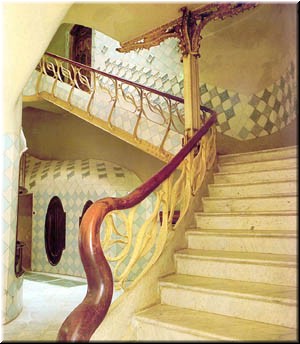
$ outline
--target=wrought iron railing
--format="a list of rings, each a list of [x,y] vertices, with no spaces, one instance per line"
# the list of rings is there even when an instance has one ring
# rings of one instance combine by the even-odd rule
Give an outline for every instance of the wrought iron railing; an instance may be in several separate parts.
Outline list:
[[[62,57],[49,53],[45,53],[37,67],[34,78],[32,78],[31,93],[37,94],[65,109],[99,126],[103,129],[135,145],[141,145],[148,153],[153,154],[167,162],[182,148],[182,140],[184,136],[184,100],[180,98],[122,78],[109,74]]]
[[[128,195],[120,198],[106,198],[95,202],[86,210],[80,225],[79,248],[88,283],[87,293],[82,303],[75,308],[62,325],[58,335],[59,341],[88,341],[102,321],[109,308],[114,288],[124,290],[143,276],[159,258],[172,231],[178,227],[188,210],[194,195],[201,186],[207,170],[211,168],[216,156],[216,112],[202,106],[199,110],[203,126],[181,149],[184,135],[183,99],[150,88],[94,69],[61,57],[48,53],[43,56],[38,66],[34,79],[35,89],[34,93],[81,117],[97,124],[104,129],[136,145],[141,144],[145,146],[147,151],[161,154],[168,163],[161,171]],[[149,145],[150,136],[158,133],[159,139]],[[128,129],[124,123],[124,118],[132,122]]]

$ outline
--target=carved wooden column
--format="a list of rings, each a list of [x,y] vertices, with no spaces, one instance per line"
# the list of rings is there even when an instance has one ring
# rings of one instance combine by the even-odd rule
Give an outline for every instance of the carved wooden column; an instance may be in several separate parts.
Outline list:
[[[200,37],[201,22],[197,22],[193,16],[192,12],[188,11],[187,8],[182,8],[183,16],[180,31],[181,32],[179,44],[182,52],[182,56],[184,77],[184,100],[185,122],[185,140],[188,141],[201,126],[200,113],[200,101],[199,78],[199,62],[200,52],[199,54],[201,35]]]
[[[184,96],[185,126],[185,136],[188,138],[192,137],[195,131],[201,127],[200,118],[200,103],[199,80],[199,72],[198,59],[195,55],[189,54],[183,57],[184,84]]]
[[[172,37],[179,39],[179,44],[182,54],[184,76],[185,128],[185,139],[187,142],[201,126],[200,109],[199,70],[199,65],[201,33],[202,29],[210,22],[216,20],[222,20],[226,18],[243,12],[257,6],[255,3],[211,3],[202,6],[196,10],[190,11],[185,7],[181,9],[182,13],[182,17],[176,19],[134,39],[126,42],[121,43],[121,47],[116,50],[120,52],[128,52],[132,50],[145,49],[158,45],[165,40]]]

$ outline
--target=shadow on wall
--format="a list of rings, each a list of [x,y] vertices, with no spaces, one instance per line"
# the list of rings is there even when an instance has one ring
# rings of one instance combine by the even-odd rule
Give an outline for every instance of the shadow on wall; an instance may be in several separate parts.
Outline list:
[[[217,132],[217,153],[221,155],[225,154],[247,152],[251,151],[255,151],[265,149],[270,149],[296,145],[298,144],[298,122],[295,118],[291,123],[284,128],[270,135],[244,141],[238,140],[222,134]]]

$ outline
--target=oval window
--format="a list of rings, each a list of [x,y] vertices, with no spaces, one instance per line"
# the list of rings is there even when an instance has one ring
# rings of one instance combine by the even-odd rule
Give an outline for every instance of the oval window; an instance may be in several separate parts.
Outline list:
[[[66,223],[66,215],[63,208],[61,201],[58,196],[54,196],[50,201],[48,207],[45,222],[45,247],[47,255],[48,260],[51,265],[57,265],[61,258],[63,250],[65,249]]]

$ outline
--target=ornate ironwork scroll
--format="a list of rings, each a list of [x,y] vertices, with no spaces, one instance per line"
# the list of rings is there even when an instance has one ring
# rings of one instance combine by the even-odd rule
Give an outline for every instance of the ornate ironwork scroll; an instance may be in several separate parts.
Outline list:
[[[121,47],[116,50],[120,52],[128,52],[133,50],[146,49],[158,45],[165,40],[169,38],[179,38],[179,46],[183,55],[191,54],[200,56],[199,49],[200,49],[201,33],[202,29],[210,22],[214,20],[223,19],[240,13],[255,7],[258,5],[251,3],[215,3],[206,5],[198,9],[191,11],[185,7],[181,8],[182,16],[147,33],[139,36],[134,39],[121,43]]]

